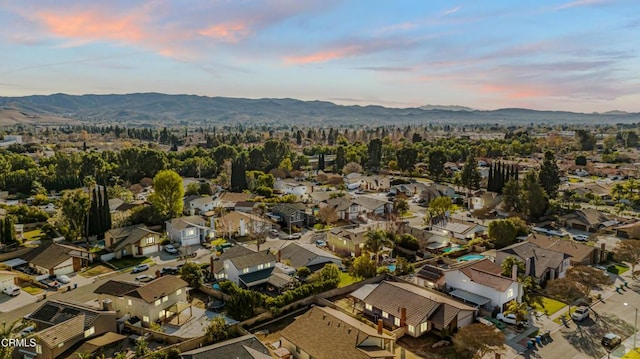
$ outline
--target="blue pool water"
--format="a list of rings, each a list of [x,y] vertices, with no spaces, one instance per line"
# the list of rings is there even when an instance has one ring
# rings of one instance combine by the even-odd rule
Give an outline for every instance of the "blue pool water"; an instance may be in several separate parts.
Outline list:
[[[458,262],[470,261],[475,260],[480,260],[486,258],[482,255],[472,254],[467,254],[469,255],[462,256],[457,259]]]
[[[391,273],[395,272],[396,268],[396,265],[388,265],[387,267]]]
[[[461,248],[460,246],[457,246],[453,247],[449,247],[442,250],[442,252],[447,253],[460,250]]]

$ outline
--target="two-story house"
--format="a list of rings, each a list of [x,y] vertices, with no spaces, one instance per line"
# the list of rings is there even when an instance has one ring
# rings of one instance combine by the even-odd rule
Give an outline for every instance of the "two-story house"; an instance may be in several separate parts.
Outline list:
[[[290,228],[293,226],[297,226],[300,227],[304,225],[310,225],[312,221],[306,213],[306,208],[303,204],[299,203],[283,203],[277,205],[272,208],[271,213],[281,219],[281,221],[285,227]]]
[[[326,307],[318,307],[314,306],[305,313],[299,316],[281,332],[280,344],[282,348],[287,349],[294,359],[308,359],[312,358],[325,359],[345,358],[354,359],[394,359],[394,352],[395,338],[380,328],[376,329],[338,310]]]
[[[292,194],[301,197],[307,194],[308,190],[307,186],[301,183],[294,180],[279,180],[274,183],[274,190],[278,191],[284,194]]]
[[[534,277],[540,282],[545,282],[552,279],[563,278],[567,269],[570,267],[570,256],[562,252],[546,248],[542,248],[535,244],[530,242],[521,242],[509,246],[496,251],[495,263],[501,265],[507,257],[513,257],[525,263],[525,274]]]
[[[441,293],[429,290],[409,283],[384,281],[378,284],[372,284],[366,285],[351,293],[352,297],[363,302],[364,306],[364,314],[375,322],[381,319],[386,326],[395,329],[407,326],[406,334],[416,338],[432,330],[443,331],[450,333],[473,323],[476,309],[468,305],[453,299]]]
[[[267,249],[262,251],[249,253],[222,260],[224,273],[223,278],[227,279],[236,284],[244,288],[250,288],[262,284],[267,283],[275,267],[276,261],[276,257]]]
[[[327,264],[332,263],[338,265],[342,263],[341,258],[312,244],[307,244],[294,242],[280,249],[279,255],[280,261],[288,261],[293,268],[307,267],[312,271],[316,271],[322,269]]]
[[[52,359],[62,357],[67,353],[71,354],[71,350],[78,344],[88,339],[94,338],[108,332],[115,332],[117,329],[115,312],[102,310],[82,305],[55,300],[49,300],[24,318],[28,321],[35,324],[35,331],[33,337],[36,341],[36,346],[19,346],[14,353],[25,358]]]
[[[215,220],[218,231],[224,234],[230,234],[242,236],[245,236],[253,234],[264,234],[269,232],[272,228],[272,223],[269,221],[254,214],[236,211],[232,211],[225,214]]]
[[[215,237],[215,230],[214,226],[208,226],[206,219],[197,215],[177,218],[166,221],[166,229],[168,237],[173,241],[178,243],[182,246],[186,246],[197,245]],[[212,223],[213,219],[210,220]]]
[[[493,262],[487,259],[481,260],[462,262],[453,266],[444,272],[446,286],[450,295],[477,306],[492,310],[497,307],[500,312],[506,310],[508,303],[514,300],[521,303],[523,292],[522,284],[517,279],[517,270],[511,278],[502,275],[502,268]]]
[[[142,256],[146,256],[160,251],[160,233],[149,229],[143,224],[120,228],[110,229],[105,234],[105,247],[112,252],[115,258],[121,258],[125,256],[131,255],[135,257]]]
[[[356,220],[361,213],[361,206],[357,203],[352,200],[345,197],[337,197],[326,201],[326,205],[334,209],[339,219],[346,220]]]
[[[188,285],[184,280],[172,275],[167,275],[156,279],[144,285],[121,281],[109,280],[94,290],[99,300],[105,307],[112,308],[117,314],[118,318],[128,315],[140,318],[144,326],[159,321],[163,322],[169,320],[174,316],[181,313],[187,302],[187,293]]]
[[[602,249],[595,246],[592,246],[571,240],[564,240],[556,237],[552,237],[537,233],[527,236],[527,241],[540,247],[564,253],[570,257],[570,265],[590,265],[600,263],[605,256]]]
[[[185,199],[185,212],[187,212],[191,215],[200,214],[204,214],[215,209],[216,202],[213,196],[207,195],[205,196],[191,196]]]

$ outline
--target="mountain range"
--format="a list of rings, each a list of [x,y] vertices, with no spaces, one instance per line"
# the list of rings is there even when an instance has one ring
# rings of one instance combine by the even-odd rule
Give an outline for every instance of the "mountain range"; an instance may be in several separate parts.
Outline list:
[[[261,125],[309,125],[324,126],[349,125],[442,123],[453,124],[486,124],[519,125],[535,123],[590,124],[608,124],[640,122],[640,113],[630,113],[619,111],[612,111],[605,113],[579,113],[560,111],[541,111],[517,108],[511,108],[487,111],[458,106],[447,106],[427,105],[422,107],[394,108],[373,105],[365,106],[350,105],[346,106],[324,101],[305,101],[287,98],[281,99],[267,98],[255,99],[185,95],[173,95],[157,93],[136,93],[130,94],[96,95],[74,95],[60,94],[17,97],[0,97],[0,124],[10,124],[21,123],[20,118],[29,123],[79,123],[145,125],[191,125],[206,126],[244,124]],[[6,121],[9,113],[12,121]]]

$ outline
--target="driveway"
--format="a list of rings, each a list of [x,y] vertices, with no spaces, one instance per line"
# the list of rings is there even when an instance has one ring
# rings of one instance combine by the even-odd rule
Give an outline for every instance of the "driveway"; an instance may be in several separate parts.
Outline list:
[[[13,297],[9,296],[5,294],[0,294],[0,313],[4,313],[2,315],[3,320],[7,314],[27,305],[37,302],[38,296],[31,295],[23,290],[22,289],[20,295]]]

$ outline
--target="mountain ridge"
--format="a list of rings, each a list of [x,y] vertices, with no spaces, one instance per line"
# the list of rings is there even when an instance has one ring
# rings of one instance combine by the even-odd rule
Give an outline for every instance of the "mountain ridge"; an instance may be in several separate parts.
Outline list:
[[[96,94],[72,95],[60,93],[48,95],[35,95],[19,97],[0,97],[0,109],[21,111],[33,115],[47,115],[97,123],[112,123],[125,122],[131,124],[181,124],[219,125],[238,124],[298,125],[391,124],[445,123],[454,124],[518,124],[534,122],[539,123],[601,123],[605,122],[620,123],[640,122],[640,114],[614,110],[604,113],[578,113],[566,111],[546,111],[518,108],[508,108],[492,110],[479,110],[461,106],[426,105],[419,107],[393,108],[376,105],[340,105],[329,101],[315,100],[307,101],[290,98],[263,98],[257,99],[179,94],[166,94],[154,92],[141,93],[100,95]]]

